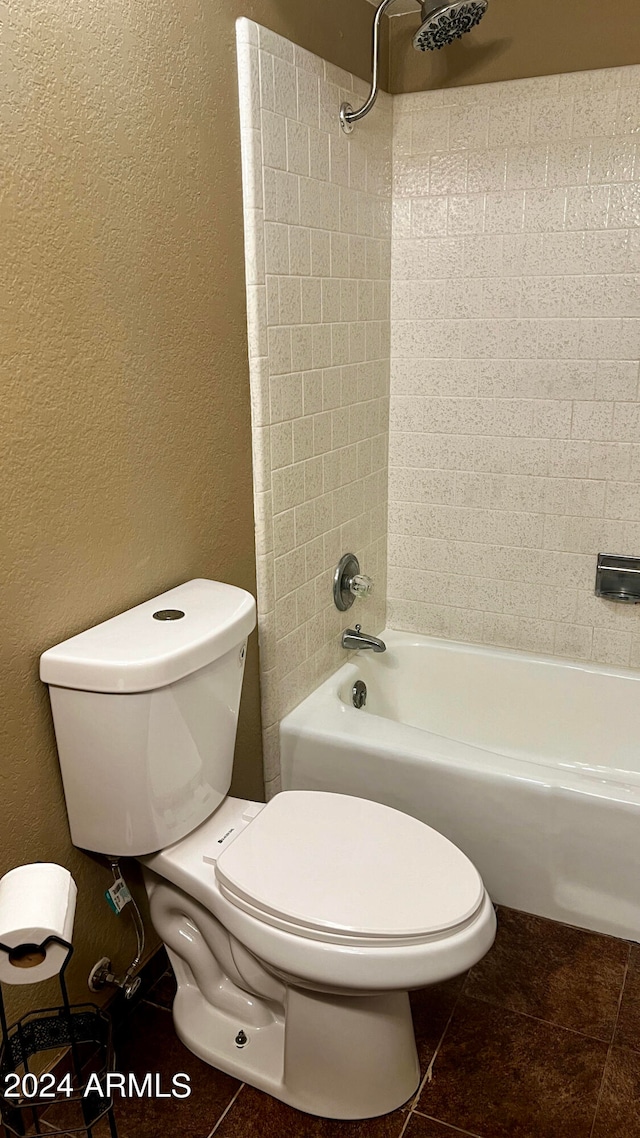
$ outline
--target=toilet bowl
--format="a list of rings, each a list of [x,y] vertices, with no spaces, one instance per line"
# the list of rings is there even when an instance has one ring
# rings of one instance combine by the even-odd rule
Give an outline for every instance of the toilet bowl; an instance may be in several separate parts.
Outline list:
[[[172,1013],[179,1038],[200,1058],[302,1110],[325,1117],[355,1119],[387,1113],[402,1105],[417,1089],[420,1074],[407,992],[460,974],[484,956],[495,936],[495,913],[476,868],[450,841],[416,819],[376,802],[322,791],[284,791],[265,805],[228,796],[247,635],[256,619],[253,598],[232,586],[195,580],[83,633],[42,655],[41,677],[48,682],[72,836],[78,846],[104,853],[137,856],[143,865],[153,924],[167,947],[179,983]]]
[[[419,1072],[407,990],[439,982],[467,969],[489,949],[495,934],[495,914],[475,867],[448,840],[415,819],[380,804],[331,793],[294,791],[280,794],[265,806],[228,798],[216,814],[185,839],[143,860],[154,925],[167,945],[180,983],[173,1014],[180,1038],[203,1059],[300,1109],[335,1118],[360,1118],[395,1110],[418,1088]]]

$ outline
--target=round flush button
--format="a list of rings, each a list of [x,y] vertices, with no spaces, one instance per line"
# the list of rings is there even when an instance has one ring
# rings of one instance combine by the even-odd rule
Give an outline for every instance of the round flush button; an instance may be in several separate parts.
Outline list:
[[[185,613],[181,610],[175,609],[165,609],[163,610],[159,610],[153,614],[153,618],[160,621],[169,621],[178,620],[184,617]]]

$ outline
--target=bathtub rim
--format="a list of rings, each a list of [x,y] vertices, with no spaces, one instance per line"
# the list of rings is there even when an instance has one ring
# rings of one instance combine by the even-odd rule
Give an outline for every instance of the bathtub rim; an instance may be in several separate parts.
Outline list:
[[[341,666],[280,721],[282,759],[281,772],[283,790],[289,787],[288,768],[291,744],[298,737],[313,737],[327,741],[336,737],[343,741],[356,738],[369,750],[379,756],[393,751],[389,758],[418,763],[427,761],[477,773],[492,774],[542,785],[548,789],[589,795],[626,804],[640,805],[640,773],[612,771],[608,777],[581,767],[573,767],[513,756],[446,737],[370,711],[362,712],[344,701],[340,693],[345,686],[351,686],[360,676],[357,652],[352,652]],[[616,667],[505,648],[451,640],[386,628],[380,635],[389,648],[432,646],[448,652],[462,651],[473,654],[527,662],[593,674],[640,681],[640,670],[629,667]]]

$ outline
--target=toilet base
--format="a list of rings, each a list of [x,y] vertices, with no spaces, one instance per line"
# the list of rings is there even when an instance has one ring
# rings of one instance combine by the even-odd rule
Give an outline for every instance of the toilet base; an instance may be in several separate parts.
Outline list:
[[[363,1119],[389,1113],[404,1104],[419,1087],[419,1067],[408,995],[405,990],[356,994],[351,990],[326,991],[291,983],[291,978],[268,971],[201,903],[145,867],[145,879],[154,926],[164,942],[176,976],[178,989],[173,1008],[176,1031],[183,1043],[202,1060],[300,1110],[323,1117],[347,1120]]]
[[[418,1088],[420,1074],[408,996],[405,991],[372,996],[340,997],[288,987],[285,1016],[275,1014],[271,1022],[259,1027],[243,1025],[236,1018],[212,1006],[193,983],[179,983],[173,1009],[176,1032],[183,1043],[202,1060],[300,1110],[323,1117],[350,1120],[387,1114],[405,1103]],[[240,1048],[235,1039],[242,1029],[248,1041]]]

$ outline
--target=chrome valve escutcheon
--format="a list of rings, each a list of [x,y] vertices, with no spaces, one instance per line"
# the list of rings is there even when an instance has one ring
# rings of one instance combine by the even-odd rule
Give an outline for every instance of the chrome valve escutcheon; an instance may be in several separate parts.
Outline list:
[[[333,592],[334,602],[339,611],[345,611],[349,609],[356,597],[365,598],[372,594],[374,584],[372,579],[365,575],[360,573],[360,564],[354,553],[347,553],[341,559],[334,573]]]

